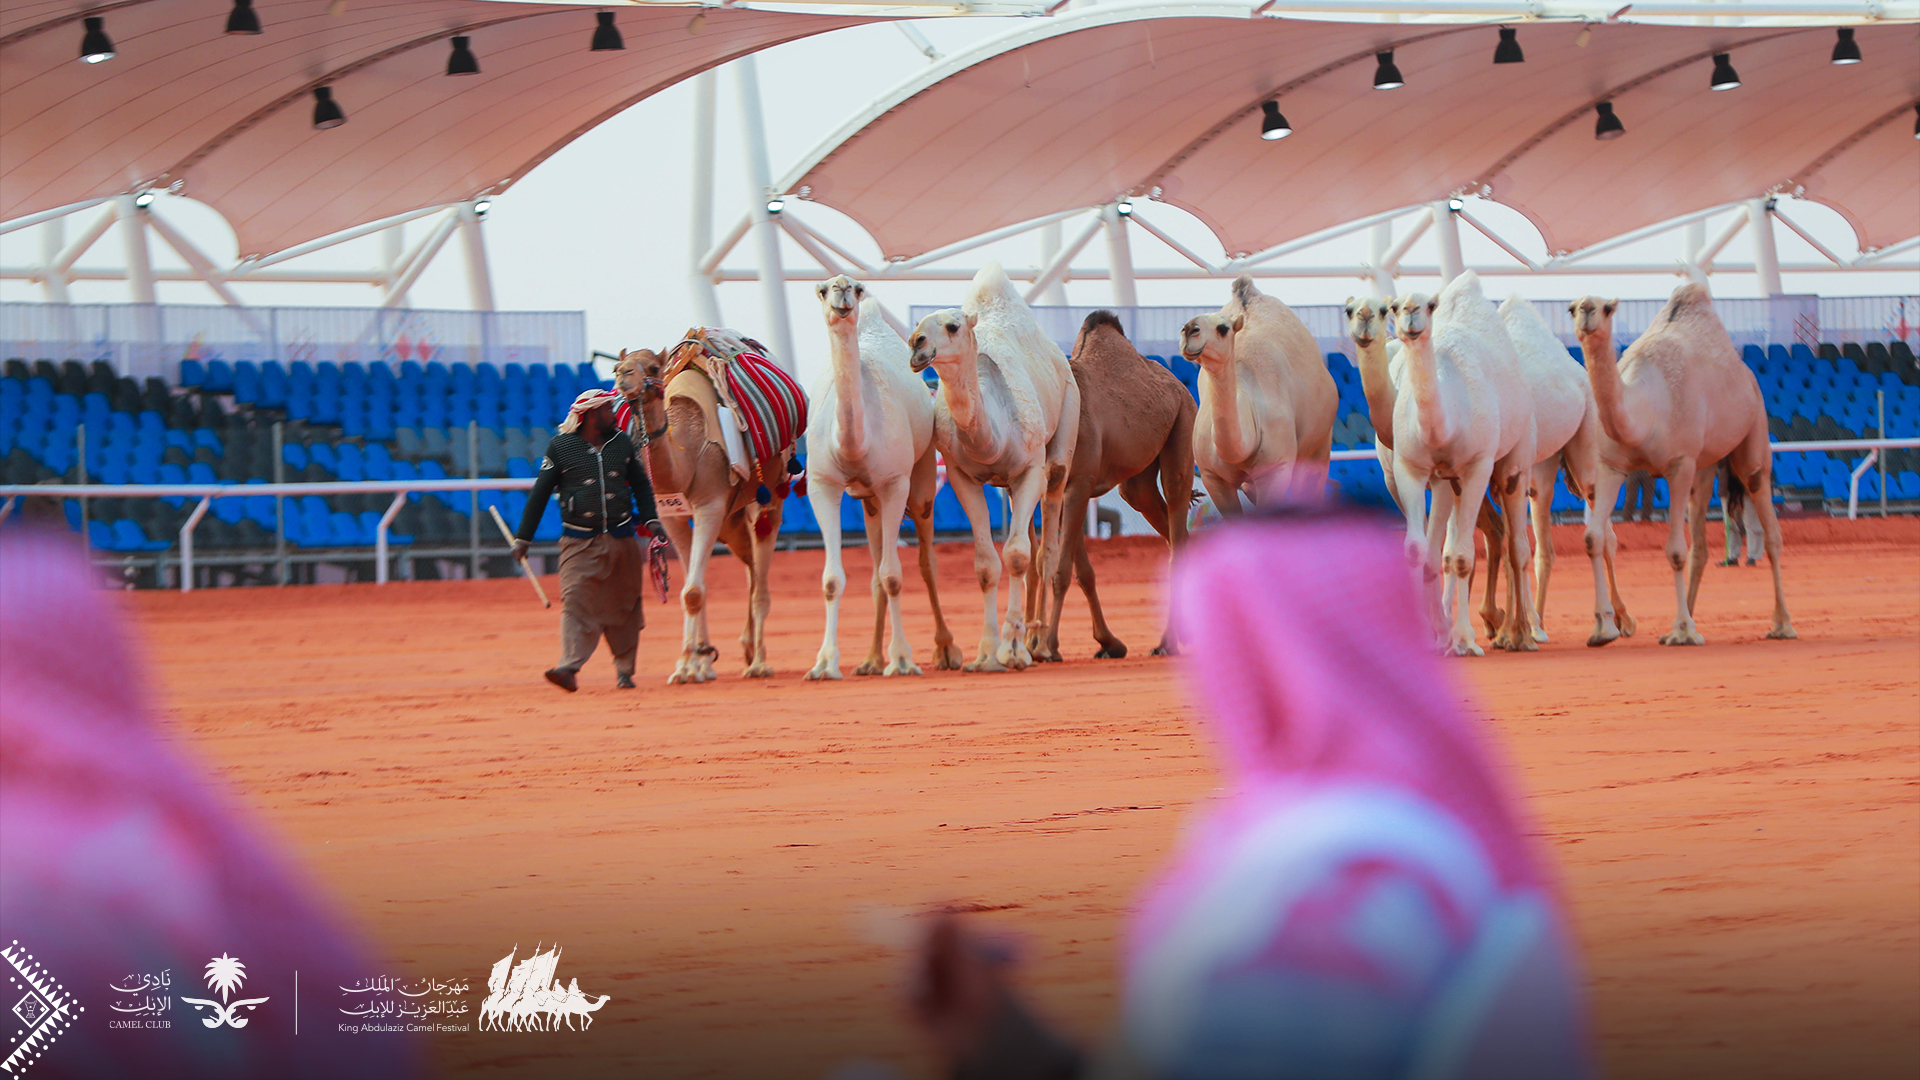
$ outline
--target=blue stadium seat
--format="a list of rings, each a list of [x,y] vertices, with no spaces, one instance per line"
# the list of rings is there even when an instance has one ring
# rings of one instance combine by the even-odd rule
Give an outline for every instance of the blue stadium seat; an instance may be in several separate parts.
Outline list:
[[[206,366],[198,360],[192,359],[182,359],[180,367],[178,384],[184,388],[199,388],[206,379]]]
[[[188,472],[189,482],[196,484],[215,484],[220,482],[211,465],[201,462],[194,462],[188,466]]]
[[[1742,349],[1742,360],[1748,367],[1757,371],[1769,371],[1773,370],[1767,361],[1767,354],[1757,344],[1747,344]]]
[[[1803,343],[1795,342],[1789,348],[1789,356],[1791,360],[1810,365],[1817,365],[1817,359],[1811,349]],[[1831,367],[1830,360],[1827,365]]]
[[[231,393],[234,389],[234,377],[231,365],[224,360],[214,359],[207,362],[200,386],[203,391],[219,394]]]

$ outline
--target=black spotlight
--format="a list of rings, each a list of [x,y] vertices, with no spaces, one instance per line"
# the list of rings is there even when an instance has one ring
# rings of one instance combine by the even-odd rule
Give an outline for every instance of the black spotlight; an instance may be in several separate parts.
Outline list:
[[[1494,64],[1511,64],[1524,62],[1523,52],[1517,40],[1517,30],[1513,28],[1500,28],[1499,33],[1500,40],[1494,55]]]
[[[597,25],[592,37],[591,51],[617,51],[624,50],[624,41],[614,22],[614,12],[603,11],[596,13]]]
[[[1624,126],[1614,112],[1612,102],[1602,101],[1595,105],[1597,116],[1595,135],[1596,140],[1606,141],[1618,138],[1625,133]]]
[[[1269,100],[1263,103],[1264,116],[1261,129],[1261,139],[1269,141],[1282,139],[1292,134],[1292,128],[1280,111],[1276,101]]]
[[[84,22],[85,30],[80,48],[80,57],[85,63],[96,64],[113,58],[116,54],[113,44],[104,31],[104,19],[100,17],[85,17]]]
[[[1737,88],[1741,85],[1741,80],[1730,63],[1730,55],[1723,53],[1713,55],[1713,69],[1710,81],[1710,90],[1721,91]]]
[[[333,97],[330,86],[319,86],[312,89],[316,103],[313,115],[313,127],[317,130],[325,130],[339,127],[346,122],[346,115]]]
[[[251,0],[234,0],[234,7],[227,21],[225,33],[232,34],[258,35],[262,33],[262,27],[258,15],[253,9]]]
[[[470,39],[465,36],[454,36],[452,40],[452,49],[445,73],[451,76],[480,74],[480,68],[476,57],[469,47]]]
[[[1403,87],[1404,81],[1401,73],[1393,61],[1394,53],[1390,51],[1376,53],[1378,63],[1373,83],[1374,89],[1387,90]]]
[[[1855,39],[1855,29],[1848,27],[1837,28],[1837,40],[1831,55],[1831,63],[1835,65],[1847,65],[1860,63],[1862,59],[1861,51]]]

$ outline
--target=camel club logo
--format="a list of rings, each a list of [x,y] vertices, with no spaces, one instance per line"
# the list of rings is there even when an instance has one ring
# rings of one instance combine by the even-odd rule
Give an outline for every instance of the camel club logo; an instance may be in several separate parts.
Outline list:
[[[611,999],[602,994],[596,1002],[581,992],[575,977],[564,990],[555,976],[560,954],[558,945],[544,952],[536,951],[516,964],[517,946],[494,965],[488,980],[489,993],[482,1005],[477,1028],[485,1030],[514,1031],[556,1030],[563,1024],[573,1031],[573,1017],[579,1016],[582,1032],[590,1026],[594,1014]]]
[[[238,992],[246,977],[244,963],[224,953],[220,957],[212,958],[206,966],[205,979],[210,991],[220,994],[220,1000],[199,999],[181,996],[180,1001],[208,1011],[199,1017],[204,1026],[211,1029],[227,1026],[235,1029],[244,1028],[250,1020],[239,1012],[243,1007],[249,1012],[268,1001],[267,997],[231,1000],[233,994]]]
[[[14,1001],[10,1010],[18,1023],[15,1034],[10,1038],[4,1059],[0,1059],[0,1072],[17,1077],[44,1053],[84,1009],[78,1005],[74,996],[39,963],[15,941],[0,951],[9,966],[7,996]]]

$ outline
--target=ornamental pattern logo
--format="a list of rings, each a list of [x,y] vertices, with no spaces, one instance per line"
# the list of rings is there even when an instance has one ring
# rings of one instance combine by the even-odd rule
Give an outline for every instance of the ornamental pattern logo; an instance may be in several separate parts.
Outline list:
[[[593,1015],[611,999],[601,994],[596,1002],[581,992],[576,977],[564,990],[555,975],[561,954],[558,945],[543,952],[539,950],[515,963],[516,949],[494,964],[488,980],[489,993],[481,1007],[477,1029],[482,1030],[527,1031],[554,1031],[563,1025],[575,1031],[573,1020],[578,1017],[582,1032],[591,1026]]]
[[[226,1026],[236,1029],[244,1028],[249,1021],[240,1011],[244,1007],[249,1013],[270,999],[266,997],[231,1000],[233,994],[238,992],[246,977],[244,963],[224,953],[220,957],[212,958],[206,966],[205,979],[210,991],[220,994],[220,1000],[199,999],[182,996],[180,1002],[208,1011],[199,1017],[206,1028],[213,1029]]]
[[[9,1041],[5,1057],[0,1060],[0,1072],[17,1077],[44,1053],[84,1010],[64,987],[15,940],[0,952],[9,966],[7,996],[12,999],[11,1012],[20,1025]]]

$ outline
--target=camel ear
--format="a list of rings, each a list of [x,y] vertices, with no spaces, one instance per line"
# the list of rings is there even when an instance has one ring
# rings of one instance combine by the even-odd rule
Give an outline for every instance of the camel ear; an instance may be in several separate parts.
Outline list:
[[[1618,299],[1607,301],[1603,308],[1604,312],[1607,316],[1612,316],[1617,308]]]
[[[964,318],[966,326],[971,329],[977,325],[978,317],[977,313],[970,312],[965,314]]]
[[[1245,322],[1245,317],[1243,313],[1235,316],[1232,325],[1233,330],[1237,333],[1241,332],[1244,328]]]

